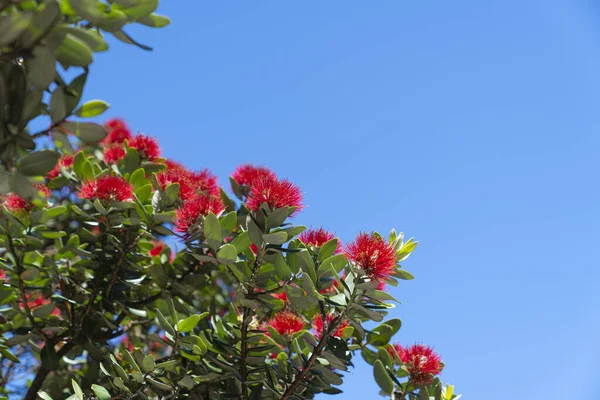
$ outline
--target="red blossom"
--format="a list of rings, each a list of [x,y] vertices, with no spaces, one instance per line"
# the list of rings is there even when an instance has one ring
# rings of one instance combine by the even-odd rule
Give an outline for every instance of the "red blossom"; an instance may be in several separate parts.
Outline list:
[[[133,200],[133,186],[123,178],[116,176],[106,175],[96,178],[95,180],[87,182],[82,185],[78,195],[80,198],[92,200],[98,199],[102,201],[119,201],[121,202]]]
[[[60,175],[61,171],[61,167],[64,169],[68,169],[72,168],[74,160],[74,156],[67,154],[61,157],[58,161],[57,165],[47,174],[47,178],[50,180],[54,179]]]
[[[188,200],[201,195],[207,195],[220,197],[220,190],[217,184],[217,178],[207,170],[196,172],[189,171],[179,165],[161,172],[157,176],[157,180],[161,190],[165,190],[167,186],[173,183],[178,183],[180,187],[179,197],[183,200]]]
[[[372,279],[380,281],[393,274],[396,266],[396,255],[395,248],[391,245],[387,243],[381,238],[373,234],[362,233],[357,236],[354,242],[350,243],[345,251],[346,256],[360,268],[364,270],[368,276]]]
[[[199,216],[203,215],[207,215],[211,212],[217,215],[221,213],[224,209],[224,207],[220,199],[218,198],[207,196],[198,196],[184,203],[176,212],[175,228],[178,232],[187,233],[191,233],[190,231],[196,226],[196,222]]]
[[[115,164],[117,163],[126,156],[126,151],[123,145],[116,143],[105,147],[104,152],[104,159],[106,163],[111,164]]]
[[[268,320],[268,324],[274,329],[281,335],[289,334],[288,335],[301,331],[304,328],[305,324],[302,318],[290,311],[284,311],[278,313],[272,318]]]
[[[435,352],[431,347],[420,344],[416,344],[408,347],[404,347],[396,343],[394,346],[402,361],[407,367],[410,376],[409,381],[415,385],[421,385],[425,386],[430,384],[434,381],[434,376],[440,374],[443,367],[440,355]]]
[[[132,139],[128,141],[128,146],[137,150],[139,154],[140,158],[152,161],[160,156],[161,150],[157,140],[151,137],[143,135],[137,135]]]
[[[315,331],[316,337],[320,338],[322,334],[323,328],[323,322],[321,314],[317,314],[313,320],[313,328]],[[333,335],[337,337],[341,337],[345,328],[349,326],[349,324],[347,321],[343,321]],[[333,314],[328,314],[326,317],[326,321],[328,325],[334,319],[335,315]]]
[[[23,212],[27,213],[34,209],[36,204],[19,196],[15,193],[9,193],[3,200],[5,205],[10,212],[15,213]],[[35,186],[42,195],[45,199],[51,195],[50,190],[45,186],[41,184],[35,184]]]
[[[148,254],[152,257],[159,256],[162,252],[166,245],[164,242],[160,241],[156,241],[155,243],[154,241],[154,247],[148,251]]]
[[[258,248],[256,244],[252,243],[249,247],[250,249],[255,255],[258,254]]]
[[[298,237],[301,242],[308,246],[319,248],[329,241],[335,238],[335,236],[333,233],[329,232],[322,228],[317,229],[313,229],[302,232],[300,236]],[[341,241],[338,239],[337,247],[335,251],[336,254],[341,252],[342,248]]]
[[[259,210],[262,203],[267,203],[269,207],[273,209],[285,207],[298,207],[295,213],[302,209],[302,195],[300,189],[288,180],[279,180],[273,177],[264,177],[253,182],[246,203],[249,209],[255,211]]]
[[[272,296],[273,297],[277,299],[279,299],[287,303],[288,299],[287,297],[287,293],[284,291],[280,293],[273,293]]]
[[[4,271],[0,269],[0,280],[4,280],[6,279],[6,275]]]
[[[382,280],[383,281],[379,281],[377,288],[377,290],[384,290],[386,286],[386,282]]]
[[[45,298],[40,294],[29,293],[31,294],[24,294],[27,302],[27,306],[31,311],[39,307],[52,303],[51,299]],[[56,306],[50,315],[56,316],[60,316],[60,311]],[[24,303],[20,300],[19,305],[21,309],[25,309]]]
[[[398,357],[401,357],[402,351],[403,350],[402,346],[398,343],[391,345],[392,347],[388,347],[387,350],[390,355],[393,359],[395,358],[393,350],[394,352],[395,349],[395,351],[398,355]]]
[[[265,167],[256,166],[249,164],[245,164],[237,167],[233,174],[232,173],[232,178],[236,181],[238,185],[243,186],[249,186],[255,181],[259,179],[266,178],[272,178],[276,179],[275,173]]]
[[[167,168],[167,170],[183,170],[186,168],[177,162],[170,160],[165,160],[164,162]]]
[[[123,120],[114,118],[110,120],[105,123],[105,128],[108,133],[106,137],[102,140],[102,144],[122,143],[126,140],[131,140],[132,136],[131,132]]]

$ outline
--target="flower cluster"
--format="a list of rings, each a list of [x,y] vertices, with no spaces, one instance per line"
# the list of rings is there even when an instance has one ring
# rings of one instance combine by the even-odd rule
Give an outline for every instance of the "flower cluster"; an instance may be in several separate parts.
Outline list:
[[[81,187],[79,193],[79,197],[83,199],[93,200],[97,199],[101,201],[115,201],[124,202],[133,200],[133,186],[123,178],[116,176],[107,175],[98,177],[94,180],[84,183]]]
[[[356,237],[355,241],[349,244],[345,251],[346,257],[367,274],[372,280],[381,281],[394,273],[396,265],[396,251],[393,246],[380,237],[374,234],[361,233]]]
[[[70,154],[66,154],[61,157],[58,161],[57,165],[47,174],[47,178],[50,180],[57,178],[61,173],[62,168],[63,169],[71,169],[73,165],[74,161],[74,157]]]
[[[184,233],[189,235],[194,233],[193,228],[197,226],[197,221],[200,215],[205,216],[211,213],[218,215],[225,209],[222,203],[218,198],[210,196],[198,196],[184,203],[176,212],[176,218],[175,225],[178,232]]]
[[[299,188],[291,182],[285,179],[281,180],[271,176],[267,176],[255,180],[251,183],[250,192],[246,201],[246,205],[250,210],[257,211],[264,202],[272,209],[287,207],[297,207],[295,214],[302,209],[302,194]]]
[[[300,234],[299,240],[309,247],[319,248],[332,239],[336,238],[333,233],[329,232],[322,228],[317,229],[307,230]],[[342,248],[341,241],[338,239],[337,247],[335,251],[336,254],[341,252]]]
[[[40,294],[35,293],[25,294],[26,303],[29,310],[33,310],[42,306],[53,303],[50,299],[44,297]],[[55,307],[50,315],[56,316],[60,316],[60,310]],[[22,300],[19,304],[21,309],[25,310],[25,305]]]
[[[245,187],[249,187],[256,181],[265,178],[269,178],[276,179],[275,173],[265,167],[256,166],[249,164],[244,164],[239,166],[238,166],[232,175],[233,180],[240,186]]]
[[[6,207],[11,213],[28,213],[32,211],[37,206],[33,202],[23,198],[19,196],[15,193],[10,193],[1,200]],[[51,194],[49,189],[45,186],[40,184],[33,185],[38,189],[38,193],[44,198],[48,198]]]
[[[301,317],[294,313],[286,310],[278,313],[272,318],[268,320],[268,325],[270,326],[281,335],[290,335],[298,332],[304,329],[305,323]]]
[[[127,148],[132,148],[136,150],[142,160],[154,161],[161,156],[161,150],[157,140],[153,138],[141,134],[133,136],[126,124],[121,119],[111,119],[104,125],[108,133],[103,141],[104,149],[104,157],[107,164],[116,163],[126,156]]]
[[[431,347],[420,344],[415,344],[408,347],[404,347],[399,344],[394,344],[393,347],[388,348],[388,352],[394,357],[394,350],[398,356],[409,371],[410,378],[410,382],[416,385],[428,385],[432,383],[435,375],[439,375],[443,368],[443,366],[440,355],[435,352]]]

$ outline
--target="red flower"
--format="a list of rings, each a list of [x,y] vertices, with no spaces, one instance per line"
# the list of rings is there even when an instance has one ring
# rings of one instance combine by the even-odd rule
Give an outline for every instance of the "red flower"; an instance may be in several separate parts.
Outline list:
[[[290,311],[283,311],[278,313],[272,318],[268,320],[268,324],[273,328],[281,335],[289,334],[288,335],[301,331],[304,328],[305,324],[302,318]]]
[[[392,347],[388,347],[387,350],[390,355],[392,358],[393,359],[395,358],[393,350],[398,354],[398,357],[402,358],[401,357],[403,349],[401,345],[399,343],[393,344]]]
[[[299,240],[308,246],[320,248],[326,243],[331,240],[335,238],[335,236],[333,233],[329,232],[322,228],[317,229],[313,229],[302,232],[300,236],[299,235]],[[342,251],[341,241],[338,239],[337,247],[335,251],[336,254]]]
[[[277,299],[279,299],[285,302],[289,301],[288,300],[287,295],[288,294],[284,291],[280,293],[273,293],[272,296],[273,297]]]
[[[51,304],[52,302],[51,300],[43,297],[39,294],[29,293],[31,294],[24,294],[27,302],[27,307],[32,310],[47,304]],[[54,308],[54,309],[50,315],[56,316],[60,316],[60,311],[58,308]],[[25,304],[21,301],[19,302],[20,308],[25,309]]]
[[[379,281],[377,288],[377,290],[384,290],[386,286],[386,282],[382,280],[383,281]]]
[[[106,163],[111,164],[115,164],[117,163],[126,156],[126,151],[123,145],[119,144],[113,144],[108,146],[104,150],[104,158]]]
[[[156,241],[155,243],[154,241],[154,246],[153,248],[149,250],[148,254],[152,257],[159,256],[162,252],[162,251],[165,247],[166,246],[164,242],[160,241]]]
[[[73,166],[74,158],[72,155],[66,154],[61,157],[58,161],[57,165],[47,174],[47,178],[50,180],[54,179],[60,175],[61,171],[61,167],[65,169],[71,168]]]
[[[153,138],[143,135],[137,135],[132,139],[128,141],[128,145],[138,151],[140,158],[145,159],[152,161],[160,156],[161,152],[158,142],[155,138]]]
[[[167,170],[184,170],[185,168],[180,164],[174,161],[170,160],[165,160],[164,162],[167,168]]]
[[[357,237],[353,243],[349,244],[345,252],[346,256],[360,268],[364,270],[371,279],[382,280],[394,273],[396,265],[396,253],[394,247],[386,242],[381,238],[373,234],[361,233]]]
[[[131,140],[132,136],[130,131],[124,121],[115,118],[110,120],[105,123],[105,128],[108,133],[106,137],[102,140],[102,144],[122,143],[126,140]]]
[[[272,171],[265,167],[259,167],[249,164],[245,164],[237,167],[233,174],[232,173],[232,178],[236,181],[238,185],[243,186],[249,186],[255,181],[259,179],[266,178],[271,178],[276,179],[276,175]]]
[[[299,188],[288,180],[279,180],[273,177],[264,177],[253,182],[246,203],[249,209],[257,211],[262,203],[267,203],[269,207],[273,209],[285,207],[297,207],[297,211],[302,210],[302,195]]]
[[[183,206],[176,211],[175,229],[179,232],[186,233],[190,233],[190,230],[196,226],[196,222],[199,216],[203,215],[207,215],[211,212],[217,215],[221,213],[224,209],[224,207],[220,199],[218,198],[207,196],[198,196],[184,203]]]
[[[409,381],[415,385],[421,385],[425,386],[430,384],[434,381],[434,376],[440,374],[443,367],[440,355],[434,352],[432,348],[421,344],[416,344],[406,348],[396,344],[394,347],[398,353],[402,361],[406,365],[410,376]]]
[[[313,327],[316,335],[319,339],[321,337],[323,330],[323,325],[322,316],[318,313],[313,320]],[[343,321],[333,335],[337,337],[341,337],[345,328],[349,326],[349,324],[347,321]],[[335,316],[332,314],[328,314],[326,317],[326,321],[328,325],[333,320]]]
[[[175,166],[158,174],[157,179],[161,190],[165,190],[167,186],[173,183],[178,183],[180,187],[179,197],[183,200],[188,200],[201,195],[207,195],[220,197],[220,190],[217,184],[217,178],[207,170],[196,172],[191,172],[180,166]]]
[[[91,200],[98,199],[102,201],[119,201],[121,202],[133,200],[133,186],[123,178],[110,175],[105,175],[83,184],[79,192],[79,197],[83,199],[87,199]]]
[[[4,271],[0,269],[0,280],[4,280],[6,279],[6,275]]]
[[[10,212],[15,213],[24,212],[28,213],[35,208],[35,204],[28,200],[22,198],[14,193],[9,193],[3,200],[5,205]],[[51,195],[50,190],[45,186],[41,184],[35,184],[35,186],[42,195],[42,196],[47,198]]]

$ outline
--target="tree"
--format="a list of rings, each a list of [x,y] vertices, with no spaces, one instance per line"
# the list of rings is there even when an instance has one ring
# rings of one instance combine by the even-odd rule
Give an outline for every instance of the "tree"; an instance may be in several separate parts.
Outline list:
[[[317,393],[339,394],[343,376],[358,351],[371,366],[382,394],[395,399],[459,399],[450,385],[443,386],[438,376],[443,367],[440,357],[428,346],[390,344],[391,338],[400,328],[400,319],[383,320],[396,300],[384,288],[414,277],[401,266],[418,244],[393,230],[385,238],[375,232],[361,234],[345,246],[330,232],[294,224],[302,209],[302,195],[297,186],[264,167],[241,165],[230,176],[231,197],[208,170],[193,171],[161,156],[159,143],[153,137],[133,135],[123,120],[112,119],[101,126],[72,119],[99,115],[108,107],[104,101],[89,101],[78,107],[93,51],[107,49],[100,32],[109,32],[125,42],[137,43],[122,31],[124,24],[136,22],[164,27],[169,20],[155,13],[157,0],[119,0],[107,5],[96,0],[0,1],[0,121],[3,198],[0,216],[0,394],[33,399],[189,398],[194,399],[312,399]],[[65,67],[81,67],[84,71],[67,85],[56,68],[56,60]],[[39,115],[50,117],[50,128],[31,134],[27,124]],[[50,135],[50,149],[36,150],[36,139]]]

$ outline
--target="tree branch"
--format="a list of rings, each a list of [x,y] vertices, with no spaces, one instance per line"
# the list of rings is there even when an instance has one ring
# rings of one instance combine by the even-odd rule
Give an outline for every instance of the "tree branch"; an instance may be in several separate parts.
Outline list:
[[[38,370],[36,376],[26,394],[23,400],[34,400],[37,398],[37,394],[41,388],[47,376],[50,371],[42,365]],[[57,352],[57,356],[59,360],[74,347],[74,343],[68,342]],[[49,343],[48,343],[45,345],[54,345]]]

